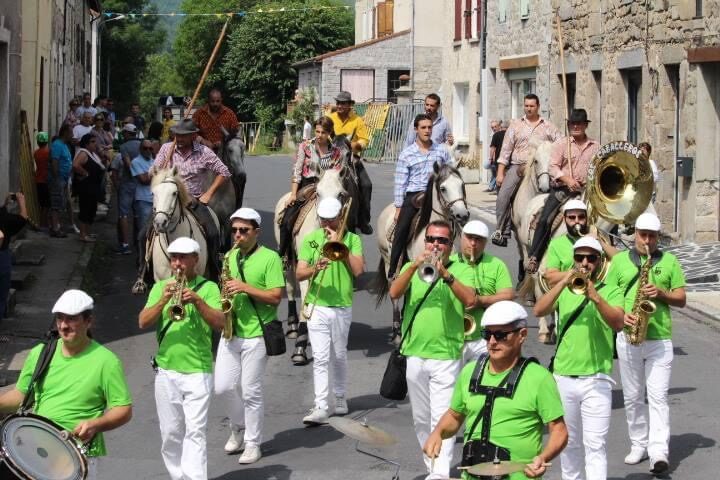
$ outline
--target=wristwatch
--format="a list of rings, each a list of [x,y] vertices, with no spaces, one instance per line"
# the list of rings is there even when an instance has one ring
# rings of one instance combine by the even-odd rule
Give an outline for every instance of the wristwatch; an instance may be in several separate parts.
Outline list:
[[[450,273],[447,277],[443,278],[443,282],[449,286],[453,284],[455,280],[455,276],[451,274]]]

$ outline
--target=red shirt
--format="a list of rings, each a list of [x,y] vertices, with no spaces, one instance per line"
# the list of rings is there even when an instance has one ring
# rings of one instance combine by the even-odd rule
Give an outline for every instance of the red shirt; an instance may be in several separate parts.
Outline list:
[[[33,153],[36,167],[35,178],[35,183],[47,183],[48,179],[48,170],[49,166],[50,150],[48,145],[39,148]]]
[[[221,126],[229,132],[237,130],[239,126],[238,120],[234,112],[226,106],[222,106],[219,115],[215,118],[211,113],[207,104],[194,113],[193,120],[199,130],[199,135],[205,139],[213,143],[218,143],[223,141],[223,136]]]

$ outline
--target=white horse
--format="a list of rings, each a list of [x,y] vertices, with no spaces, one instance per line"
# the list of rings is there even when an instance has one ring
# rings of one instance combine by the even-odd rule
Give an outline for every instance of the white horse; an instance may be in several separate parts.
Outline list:
[[[297,282],[294,264],[285,265],[286,290],[288,305],[288,338],[296,337],[296,345],[291,359],[295,365],[304,365],[308,363],[306,351],[308,340],[307,325],[305,319],[298,315],[297,304],[299,289],[301,309],[308,286],[308,281]],[[297,233],[293,238],[293,248],[298,252],[303,238],[309,233],[321,227],[316,212],[317,203],[325,198],[337,198],[343,203],[347,196],[347,192],[343,185],[343,179],[346,174],[346,166],[339,170],[332,169],[324,171],[316,184],[316,199],[310,201],[309,208]],[[279,221],[291,192],[288,192],[281,197],[276,204],[274,214],[274,229],[276,241],[280,241]]]
[[[447,165],[440,167],[435,163],[434,173],[429,180],[420,214],[420,221],[416,232],[412,233],[407,245],[406,253],[407,258],[414,259],[424,250],[424,229],[427,224],[436,220],[447,220],[454,226],[454,235],[458,234],[462,226],[468,221],[470,214],[466,201],[465,186],[459,171],[454,167]],[[377,222],[377,239],[381,257],[376,278],[377,298],[378,305],[382,302],[388,291],[389,287],[388,278],[389,258],[392,246],[388,235],[394,224],[395,206],[391,203],[382,210]],[[398,301],[392,300],[393,314],[393,341],[398,342],[401,322]]]
[[[143,264],[139,276],[133,288],[133,293],[144,293],[147,288],[143,279],[147,267],[151,266],[155,281],[168,278],[173,274],[167,247],[175,239],[181,237],[189,237],[195,239],[200,245],[199,260],[195,271],[204,275],[208,259],[207,244],[202,229],[195,216],[189,212],[189,205],[192,199],[185,187],[184,183],[178,174],[176,168],[159,170],[152,178],[151,188],[153,193],[153,231],[147,245],[151,253],[141,260]]]

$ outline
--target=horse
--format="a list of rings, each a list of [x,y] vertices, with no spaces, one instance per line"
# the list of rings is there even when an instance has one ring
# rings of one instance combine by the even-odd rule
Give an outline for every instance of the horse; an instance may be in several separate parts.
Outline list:
[[[231,180],[234,186],[235,192],[235,209],[242,207],[244,193],[247,177],[244,163],[245,145],[242,140],[240,130],[234,135],[226,133],[223,128],[224,138],[220,153],[220,157],[223,162],[229,169],[231,173]]]
[[[190,237],[197,241],[200,246],[199,258],[196,268],[197,273],[204,274],[208,263],[208,249],[204,232],[194,214],[189,211],[189,206],[193,199],[189,194],[175,167],[159,170],[152,178],[151,187],[153,194],[153,204],[152,231],[147,241],[145,258],[141,260],[141,270],[132,290],[134,294],[145,293],[146,289],[144,278],[147,268],[151,266],[155,282],[168,278],[173,274],[167,247],[175,239],[181,237]]]
[[[340,170],[333,169],[324,171],[320,176],[315,188],[317,196],[315,200],[310,200],[311,204],[307,206],[307,211],[293,240],[293,248],[297,252],[305,235],[319,228],[320,224],[317,217],[316,204],[324,198],[336,198],[343,202],[348,198],[348,192],[344,185],[348,174],[348,165],[344,164]],[[287,337],[296,339],[296,345],[291,359],[295,365],[304,365],[308,363],[306,351],[308,336],[306,321],[298,316],[297,309],[297,292],[300,291],[300,298],[304,299],[308,286],[308,281],[297,282],[295,272],[295,265],[288,261],[285,266],[286,288],[288,307],[288,328]],[[276,204],[274,216],[274,225],[276,241],[279,243],[280,234],[278,222],[281,218],[290,194],[289,192],[281,197]]]
[[[439,166],[435,164],[433,174],[428,182],[422,207],[420,209],[418,224],[408,243],[406,252],[407,258],[414,259],[424,250],[424,229],[428,223],[440,219],[448,221],[453,225],[453,235],[456,236],[469,218],[470,214],[466,201],[465,185],[459,172],[455,167],[448,165]],[[389,288],[387,269],[392,245],[388,234],[394,227],[395,206],[391,203],[382,210],[377,222],[377,234],[378,246],[381,256],[375,281],[377,303],[378,307],[387,295]],[[393,343],[399,342],[401,321],[398,301],[392,300],[393,316]]]

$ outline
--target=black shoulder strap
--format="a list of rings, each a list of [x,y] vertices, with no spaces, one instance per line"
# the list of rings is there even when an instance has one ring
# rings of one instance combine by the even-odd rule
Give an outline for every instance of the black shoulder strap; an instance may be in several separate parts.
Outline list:
[[[422,305],[428,297],[431,292],[437,284],[440,279],[439,275],[435,281],[431,284],[418,304],[410,319],[406,335],[403,335],[400,343],[398,346],[398,350],[400,351],[404,342],[407,337],[409,337],[411,332],[414,321]]]
[[[158,349],[161,344],[170,327],[175,322],[169,321],[163,328],[160,333],[158,337]],[[209,280],[204,279],[201,281],[192,288],[193,291],[196,292]]]
[[[21,412],[27,411],[34,405],[35,401],[34,395],[35,391],[35,385],[42,381],[56,350],[59,336],[57,330],[50,330],[46,335],[44,346],[40,353],[26,393],[20,408]]]
[[[581,304],[569,317],[564,329],[560,333],[557,339],[555,352],[550,361],[548,368],[550,372],[554,372],[554,361],[563,339],[565,335],[572,325],[577,319],[585,308],[589,302],[589,298],[586,297]]]
[[[258,311],[254,300],[252,296],[248,294],[246,294],[251,305],[257,317],[262,331],[265,336],[265,327]],[[245,278],[244,271],[244,260],[242,263],[239,259],[239,254],[237,263],[238,269],[242,282],[247,283]],[[257,247],[257,245],[250,253],[254,252]]]

